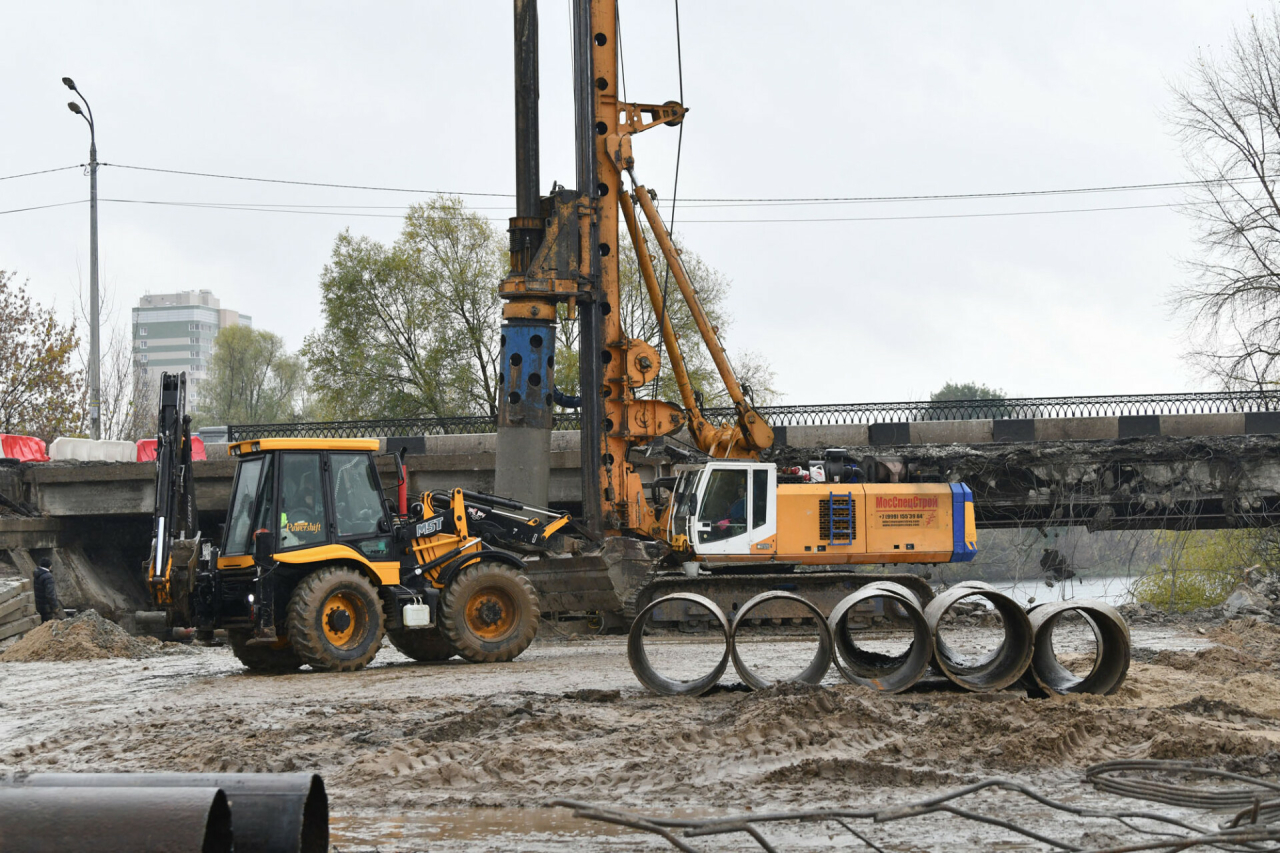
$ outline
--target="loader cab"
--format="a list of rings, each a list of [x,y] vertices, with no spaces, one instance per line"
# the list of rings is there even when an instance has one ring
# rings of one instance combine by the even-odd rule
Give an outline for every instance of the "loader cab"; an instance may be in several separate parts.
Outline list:
[[[218,566],[238,569],[252,564],[255,553],[300,557],[307,550],[330,545],[347,546],[369,561],[392,559],[391,536],[392,524],[373,457],[379,446],[375,439],[264,439],[233,444],[228,452],[239,459]]]
[[[777,473],[774,464],[732,460],[717,460],[701,465],[677,466],[668,531],[669,542],[677,536],[686,536],[691,549],[698,555],[728,555],[771,554],[777,531],[776,505]]]

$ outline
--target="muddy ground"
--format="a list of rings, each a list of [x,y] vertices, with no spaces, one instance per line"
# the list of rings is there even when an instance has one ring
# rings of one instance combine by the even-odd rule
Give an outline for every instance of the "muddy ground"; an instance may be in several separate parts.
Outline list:
[[[1126,757],[1197,758],[1245,773],[1274,774],[1280,764],[1280,628],[1242,620],[1218,627],[1135,625],[1134,660],[1127,683],[1116,696],[1031,699],[1017,690],[988,695],[957,693],[935,683],[904,695],[886,696],[830,679],[822,687],[743,692],[731,668],[717,691],[699,698],[659,698],[641,691],[626,662],[625,639],[543,637],[519,659],[506,665],[414,664],[387,647],[363,673],[251,676],[223,648],[185,649],[141,659],[0,664],[0,771],[316,771],[323,775],[331,797],[334,850],[671,850],[658,838],[575,818],[547,802],[565,797],[652,812],[708,815],[817,806],[851,807],[907,802],[989,776],[1017,777],[1074,802],[1105,802],[1080,782],[1081,768],[1101,760]],[[866,824],[866,835],[885,850],[1046,849],[996,828],[935,816],[892,824]],[[1065,825],[1050,812],[1004,793],[979,796],[974,806],[1048,827],[1078,844],[1105,844],[1110,837],[1105,825]],[[813,648],[806,638],[767,636],[748,642],[744,655],[778,670],[806,661]],[[775,834],[781,850],[869,849],[830,826],[800,825]],[[654,656],[676,665],[717,656],[708,638],[676,635],[652,640]],[[700,850],[756,849],[740,839],[699,841]]]

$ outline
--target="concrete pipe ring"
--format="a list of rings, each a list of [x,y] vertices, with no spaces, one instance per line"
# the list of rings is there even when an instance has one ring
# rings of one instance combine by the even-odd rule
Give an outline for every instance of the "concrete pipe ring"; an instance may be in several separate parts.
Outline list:
[[[1115,693],[1125,681],[1131,658],[1131,641],[1127,624],[1117,610],[1104,602],[1093,600],[1074,600],[1048,603],[1031,608],[1028,615],[1034,634],[1034,651],[1031,664],[1031,673],[1036,684],[1048,694],[1085,693],[1108,695]],[[1059,662],[1054,648],[1053,633],[1062,616],[1072,612],[1078,613],[1091,628],[1095,641],[1095,658],[1090,672],[1081,678]]]
[[[934,640],[934,659],[940,671],[955,684],[973,692],[986,692],[1003,689],[1018,681],[1030,664],[1033,654],[1034,633],[1026,612],[1009,596],[982,582],[968,581],[954,586],[940,594],[925,607],[924,614]],[[941,637],[939,631],[941,619],[950,608],[963,599],[972,597],[983,598],[991,604],[1002,619],[1004,636],[998,647],[987,655],[977,658],[965,657],[949,646]]]
[[[719,607],[710,599],[693,593],[677,592],[662,597],[650,603],[637,615],[630,629],[628,640],[628,659],[634,674],[645,687],[659,695],[678,696],[696,696],[704,693],[717,683],[727,668],[731,657],[732,642],[729,621]],[[675,601],[684,601],[704,607],[718,623],[723,634],[725,646],[723,654],[717,665],[706,675],[695,680],[685,681],[667,678],[656,671],[651,664],[644,645],[644,626],[651,612],[665,603],[669,604]]]
[[[798,674],[784,681],[790,683],[819,684],[831,666],[833,654],[833,641],[826,617],[815,604],[794,593],[782,591],[765,591],[749,599],[734,615],[729,632],[730,640],[729,647],[734,667],[744,684],[755,690],[765,689],[778,683],[759,676],[742,660],[737,648],[736,632],[746,615],[760,605],[772,601],[787,601],[803,606],[814,615],[819,637],[819,647],[808,666]]]
[[[904,586],[891,582],[875,582],[859,589],[839,602],[833,610],[828,621],[836,652],[834,660],[837,669],[847,681],[887,693],[898,693],[911,687],[925,674],[934,654],[933,635],[915,594]],[[859,648],[847,629],[847,618],[856,605],[877,598],[896,603],[906,615],[911,625],[913,636],[910,646],[901,654],[887,655]]]

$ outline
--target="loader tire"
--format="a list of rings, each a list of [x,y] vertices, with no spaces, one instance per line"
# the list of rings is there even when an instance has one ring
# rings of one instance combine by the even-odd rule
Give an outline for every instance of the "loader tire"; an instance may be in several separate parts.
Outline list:
[[[373,659],[379,649],[384,633],[383,613],[376,591],[368,579],[358,572],[338,566],[317,569],[299,583],[291,596],[288,609],[288,634],[293,647],[302,661],[317,671],[344,672],[361,669]]]
[[[256,672],[280,674],[297,671],[304,663],[286,639],[275,645],[249,644],[253,632],[236,630],[227,632],[233,653],[244,666]]]
[[[393,646],[403,654],[418,662],[438,662],[448,660],[458,653],[438,627],[424,628],[388,630],[387,636]]]
[[[528,647],[536,635],[540,613],[537,595],[529,579],[508,565],[494,561],[481,561],[462,570],[444,590],[441,599],[441,631],[462,657],[472,663],[511,661]]]

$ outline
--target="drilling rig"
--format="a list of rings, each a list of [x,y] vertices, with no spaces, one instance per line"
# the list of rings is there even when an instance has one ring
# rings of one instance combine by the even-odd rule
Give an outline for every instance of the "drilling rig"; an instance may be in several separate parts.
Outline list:
[[[588,554],[529,561],[533,577],[572,573],[587,582],[577,597],[577,606],[628,615],[657,595],[677,588],[706,595],[730,612],[757,591],[782,587],[801,591],[814,601],[835,600],[865,581],[891,579],[908,584],[927,600],[933,592],[918,575],[855,574],[847,565],[956,562],[972,559],[976,549],[971,491],[962,484],[908,482],[890,465],[832,455],[821,463],[823,483],[792,482],[759,455],[773,445],[774,433],[741,386],[655,205],[655,196],[638,179],[633,140],[647,130],[681,125],[689,111],[681,102],[643,103],[620,100],[616,0],[572,0],[577,188],[540,194],[538,122],[538,41],[536,0],[515,0],[516,216],[509,221],[511,271],[500,286],[503,310],[496,491],[533,505],[548,504],[550,437],[557,394],[554,384],[556,330],[561,312],[578,323],[583,527],[590,541]],[[713,425],[705,417],[689,376],[655,270],[636,206],[648,224],[736,412],[733,421]],[[650,342],[630,336],[622,321],[619,268],[620,228],[625,221],[681,398],[681,405],[641,396],[662,368],[660,354]],[[647,487],[636,468],[641,454],[649,459],[686,428],[696,450],[674,472]]]

